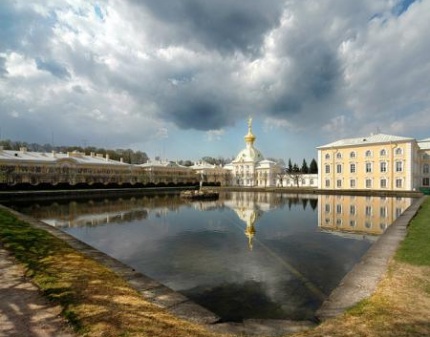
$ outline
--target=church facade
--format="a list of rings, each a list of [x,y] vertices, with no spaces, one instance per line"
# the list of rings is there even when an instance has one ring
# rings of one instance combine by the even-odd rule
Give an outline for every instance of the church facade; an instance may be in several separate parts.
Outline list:
[[[252,119],[250,118],[248,122],[248,133],[244,136],[245,144],[245,148],[241,150],[232,162],[224,166],[224,168],[230,171],[231,178],[230,183],[232,186],[253,187],[272,187],[277,186],[280,177],[283,173],[283,168],[275,162],[270,160],[265,159],[263,155],[254,145],[256,138],[252,131]]]

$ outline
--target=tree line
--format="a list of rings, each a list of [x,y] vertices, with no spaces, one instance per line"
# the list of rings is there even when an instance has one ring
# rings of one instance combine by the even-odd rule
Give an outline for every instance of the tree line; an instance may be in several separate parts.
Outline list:
[[[286,172],[288,173],[292,173],[313,174],[317,174],[318,172],[318,167],[317,163],[315,159],[312,159],[312,160],[309,165],[308,165],[306,160],[304,158],[302,164],[300,167],[297,163],[292,163],[291,159],[288,159],[288,164],[286,168]]]

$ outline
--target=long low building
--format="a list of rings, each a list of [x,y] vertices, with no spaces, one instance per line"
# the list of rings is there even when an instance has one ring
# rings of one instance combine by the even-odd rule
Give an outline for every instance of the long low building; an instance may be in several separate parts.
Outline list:
[[[318,165],[319,169],[318,182],[318,188],[332,190],[377,190],[400,191],[413,191],[429,187],[430,145],[430,138],[419,141],[413,138],[404,137],[382,134],[375,134],[368,137],[353,138],[340,140],[318,147]]]
[[[0,185],[11,186],[25,184],[36,186],[43,184],[54,186],[60,184],[74,186],[79,184],[90,185],[134,185],[138,184],[145,185],[198,184],[198,177],[192,169],[186,167],[182,167],[171,162],[161,163],[148,163],[140,166],[126,163],[122,160],[118,161],[110,159],[108,155],[92,153],[88,155],[80,152],[56,153],[31,152],[22,147],[19,151],[5,150],[0,146]]]

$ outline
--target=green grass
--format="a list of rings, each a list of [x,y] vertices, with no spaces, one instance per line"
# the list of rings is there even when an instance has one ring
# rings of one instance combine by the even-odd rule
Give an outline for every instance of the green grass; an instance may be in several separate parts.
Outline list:
[[[427,198],[422,205],[419,211],[409,224],[407,236],[400,246],[394,258],[399,261],[408,263],[419,266],[430,266],[430,198]]]

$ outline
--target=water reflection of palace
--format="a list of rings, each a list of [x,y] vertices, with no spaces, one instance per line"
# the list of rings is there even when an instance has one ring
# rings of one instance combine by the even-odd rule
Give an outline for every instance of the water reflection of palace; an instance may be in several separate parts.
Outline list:
[[[411,205],[412,199],[399,197],[395,198],[369,196],[362,197],[339,195],[320,195],[318,198],[318,223],[320,228],[327,231],[357,233],[377,235],[382,234],[395,220],[398,217]]]

